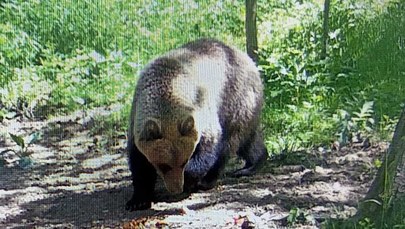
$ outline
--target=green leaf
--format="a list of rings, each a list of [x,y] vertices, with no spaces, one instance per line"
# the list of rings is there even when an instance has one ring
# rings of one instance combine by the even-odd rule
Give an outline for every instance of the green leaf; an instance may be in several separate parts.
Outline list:
[[[39,140],[40,136],[40,133],[39,132],[36,132],[32,133],[29,137],[29,141],[28,139],[27,145],[29,145],[33,143],[34,143]]]
[[[85,104],[85,100],[83,98],[77,97],[72,97],[73,101],[81,105],[84,105]]]
[[[273,98],[278,96],[282,94],[283,91],[281,90],[277,90],[275,91],[271,91],[270,93],[270,97],[272,97]]]
[[[374,160],[374,165],[376,168],[380,168],[382,164],[382,161],[378,159]]]
[[[9,133],[10,136],[15,143],[23,149],[25,148],[25,146],[24,139],[21,137],[23,136],[19,136]]]
[[[288,75],[288,72],[286,68],[282,67],[280,70],[280,73],[283,75]]]
[[[371,127],[365,126],[364,129],[368,132],[372,132],[373,131]]]
[[[297,106],[293,105],[286,105],[286,107],[287,107],[291,110],[295,112],[297,112],[298,109]]]
[[[315,106],[313,104],[309,102],[303,101],[303,106],[306,108],[312,108]]]
[[[287,222],[290,224],[294,224],[297,220],[298,217],[300,213],[300,209],[298,208],[292,208],[289,213],[288,217],[287,218]]]
[[[370,199],[363,201],[366,202],[371,202],[376,203],[376,204],[381,206],[383,204],[381,202],[375,199]]]
[[[11,119],[13,118],[18,114],[15,112],[10,111],[12,112],[8,112],[4,115],[7,119]]]
[[[373,113],[373,109],[374,101],[367,101],[369,102],[365,102],[363,105],[363,107],[362,107],[360,112],[363,114],[372,113]]]

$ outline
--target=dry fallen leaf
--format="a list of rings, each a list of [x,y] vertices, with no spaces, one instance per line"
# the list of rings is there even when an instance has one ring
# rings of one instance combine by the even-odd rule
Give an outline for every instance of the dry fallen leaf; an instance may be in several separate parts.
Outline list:
[[[162,219],[155,217],[148,217],[144,218],[141,218],[132,220],[131,222],[125,223],[124,222],[123,229],[141,229],[145,228],[152,229],[163,229],[170,228],[168,223],[166,222]]]

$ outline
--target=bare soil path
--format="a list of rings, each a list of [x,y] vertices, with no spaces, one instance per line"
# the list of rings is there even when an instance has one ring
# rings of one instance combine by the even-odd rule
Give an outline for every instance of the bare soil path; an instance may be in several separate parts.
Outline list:
[[[269,162],[263,170],[253,177],[238,178],[222,177],[216,189],[195,193],[189,196],[168,196],[160,182],[157,186],[158,200],[163,202],[154,203],[151,210],[130,212],[124,211],[125,202],[131,197],[132,191],[125,149],[125,134],[106,134],[107,130],[94,131],[97,121],[93,117],[103,117],[118,107],[96,108],[88,113],[77,112],[71,115],[40,121],[33,121],[17,118],[0,122],[0,152],[6,163],[0,167],[0,228],[137,228],[141,227],[150,228],[278,228],[287,226],[294,228],[319,228],[322,222],[330,218],[345,218],[354,215],[358,200],[362,198],[367,190],[376,171],[374,160],[381,157],[388,147],[385,143],[372,144],[367,149],[355,144],[333,152],[322,148],[297,153]],[[11,150],[19,151],[18,146],[9,138],[8,133],[26,136],[34,132],[41,133],[42,139],[27,147],[34,164],[23,168],[17,164],[18,157]],[[289,213],[291,209],[299,210],[296,214]]]

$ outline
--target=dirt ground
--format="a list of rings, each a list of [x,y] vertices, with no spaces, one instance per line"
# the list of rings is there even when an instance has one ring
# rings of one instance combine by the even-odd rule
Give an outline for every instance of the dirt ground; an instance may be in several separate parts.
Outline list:
[[[94,131],[98,121],[118,107],[96,108],[84,114],[80,112],[47,120],[35,121],[20,117],[5,119],[0,123],[0,153],[4,163],[0,167],[0,228],[202,228],[320,228],[325,219],[336,218],[347,218],[355,213],[358,201],[363,197],[369,186],[376,171],[374,160],[382,157],[388,146],[384,143],[372,143],[365,148],[363,143],[355,144],[336,150],[318,148],[272,159],[257,175],[238,179],[224,176],[213,190],[203,191],[186,196],[171,196],[166,193],[160,181],[156,187],[157,201],[150,210],[129,212],[125,210],[125,204],[132,194],[132,190],[125,149],[125,134],[110,135],[107,130]],[[8,133],[26,136],[35,132],[41,133],[41,139],[27,148],[34,164],[18,165],[18,158],[12,150],[19,152],[19,148],[11,139]]]

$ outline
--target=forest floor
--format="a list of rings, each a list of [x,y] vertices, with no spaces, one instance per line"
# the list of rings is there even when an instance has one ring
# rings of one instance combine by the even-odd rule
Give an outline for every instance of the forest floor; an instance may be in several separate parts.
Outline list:
[[[376,172],[375,160],[380,159],[389,146],[385,143],[373,143],[364,145],[360,142],[335,150],[320,148],[302,151],[274,158],[256,175],[251,177],[235,178],[225,176],[219,180],[216,188],[208,191],[202,191],[186,196],[173,197],[167,194],[160,181],[156,187],[157,201],[150,210],[129,212],[125,210],[125,204],[132,196],[132,188],[125,150],[125,135],[112,136],[107,134],[108,130],[93,131],[97,123],[94,118],[107,115],[117,107],[93,109],[85,114],[78,112],[71,115],[43,120],[30,120],[20,117],[3,120],[0,124],[0,153],[6,163],[0,167],[0,228],[169,228],[319,228],[326,219],[344,219],[353,215],[356,211],[357,204],[367,191]],[[19,151],[18,146],[9,138],[8,133],[26,136],[34,132],[39,132],[43,135],[40,140],[27,148],[34,163],[30,166],[22,167],[16,164],[18,157],[10,150]]]

